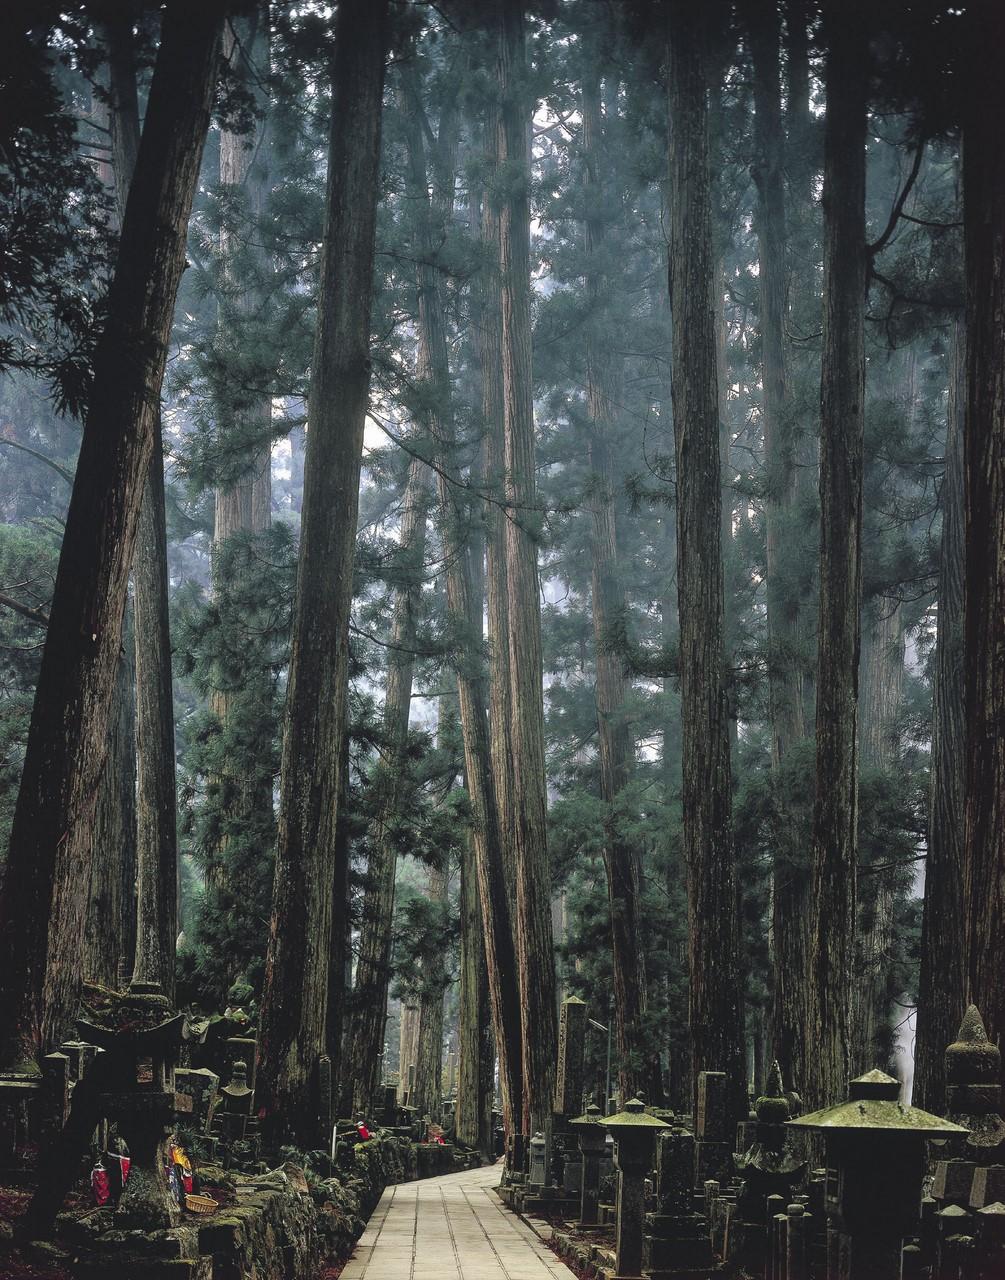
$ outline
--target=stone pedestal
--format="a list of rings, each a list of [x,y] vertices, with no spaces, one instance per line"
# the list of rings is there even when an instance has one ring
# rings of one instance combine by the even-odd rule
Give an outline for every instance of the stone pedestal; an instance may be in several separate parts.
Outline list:
[[[645,1214],[645,1179],[652,1160],[654,1134],[669,1128],[664,1122],[646,1114],[641,1100],[633,1099],[626,1103],[624,1112],[608,1117],[603,1123],[615,1140],[615,1165],[618,1171],[616,1237],[616,1277],[642,1277],[643,1229]]]
[[[600,1109],[592,1103],[583,1115],[570,1122],[570,1128],[576,1133],[581,1154],[580,1210],[579,1223],[582,1227],[597,1225],[599,1214],[600,1174],[601,1162],[605,1154],[607,1133],[603,1125]]]

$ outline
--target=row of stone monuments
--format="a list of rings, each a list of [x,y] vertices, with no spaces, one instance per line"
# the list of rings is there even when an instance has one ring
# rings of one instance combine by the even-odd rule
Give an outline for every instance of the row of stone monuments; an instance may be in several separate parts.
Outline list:
[[[1005,1124],[1000,1115],[1001,1052],[988,1040],[976,1008],[967,1010],[957,1041],[946,1050],[948,1093],[945,1118],[902,1104],[900,1082],[878,1069],[851,1081],[846,1101],[804,1116],[796,1093],[786,1091],[776,1063],[749,1119],[732,1131],[726,1107],[727,1079],[721,1072],[700,1074],[695,1122],[633,1099],[607,1117],[594,1105],[577,1117],[568,1114],[582,1080],[581,1036],[586,1006],[567,1001],[562,1010],[558,1080],[552,1132],[531,1137],[524,1162],[519,1138],[500,1194],[513,1208],[526,1213],[574,1220],[575,1232],[558,1240],[587,1273],[609,1280],[701,1280],[718,1274],[790,1280],[1005,1280]],[[613,1250],[604,1243],[613,1225]]]

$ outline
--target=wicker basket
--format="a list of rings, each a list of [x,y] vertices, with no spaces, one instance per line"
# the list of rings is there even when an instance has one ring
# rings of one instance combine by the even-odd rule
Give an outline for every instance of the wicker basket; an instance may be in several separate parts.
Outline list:
[[[210,1214],[216,1211],[219,1206],[218,1202],[208,1196],[193,1194],[186,1194],[185,1199],[185,1204],[188,1211],[197,1214]]]

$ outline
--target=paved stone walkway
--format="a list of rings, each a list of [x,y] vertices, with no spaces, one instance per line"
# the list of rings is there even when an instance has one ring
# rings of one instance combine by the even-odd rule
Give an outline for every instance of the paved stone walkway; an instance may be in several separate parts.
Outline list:
[[[383,1194],[340,1280],[572,1280],[573,1274],[519,1217],[507,1210],[492,1190],[500,1180],[501,1165],[442,1176],[390,1187]]]

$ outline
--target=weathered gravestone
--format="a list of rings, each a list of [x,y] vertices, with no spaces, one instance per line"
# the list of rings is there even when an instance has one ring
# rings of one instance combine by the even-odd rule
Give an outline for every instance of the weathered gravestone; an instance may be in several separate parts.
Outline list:
[[[708,1179],[727,1180],[731,1173],[731,1160],[734,1130],[729,1108],[726,1073],[714,1071],[701,1071],[698,1077],[697,1111],[695,1132],[696,1140],[696,1184],[699,1189]]]
[[[645,1215],[644,1226],[643,1271],[648,1280],[705,1280],[714,1264],[706,1219],[693,1209],[695,1170],[695,1140],[693,1135],[679,1128],[658,1133],[656,1141],[655,1212]]]

